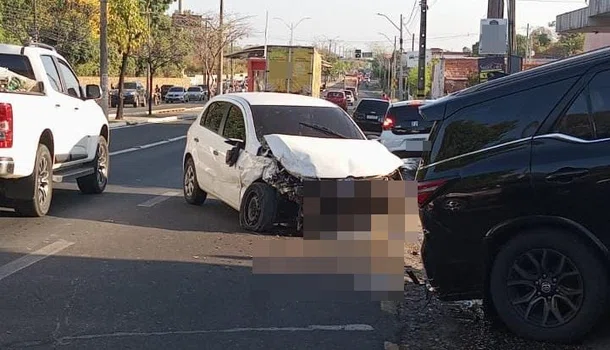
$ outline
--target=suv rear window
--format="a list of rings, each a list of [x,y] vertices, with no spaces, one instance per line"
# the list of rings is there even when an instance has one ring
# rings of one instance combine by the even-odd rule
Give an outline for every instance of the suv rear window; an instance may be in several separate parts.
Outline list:
[[[190,92],[200,92],[201,90],[201,88],[199,87],[192,87],[187,90]]]
[[[332,98],[342,98],[344,97],[344,93],[340,92],[328,92],[327,97]]]
[[[0,54],[0,81],[0,91],[5,92],[22,92],[31,91],[36,86],[35,75],[28,58],[22,55],[4,54]]]
[[[362,114],[375,114],[380,116],[384,116],[389,106],[389,102],[380,100],[361,100],[356,109],[355,113]]]
[[[419,107],[422,105],[404,105],[406,106],[391,107],[388,112],[388,116],[392,118],[394,121],[395,128],[403,129],[412,133],[429,133],[433,125],[433,122],[425,121],[419,112]]]

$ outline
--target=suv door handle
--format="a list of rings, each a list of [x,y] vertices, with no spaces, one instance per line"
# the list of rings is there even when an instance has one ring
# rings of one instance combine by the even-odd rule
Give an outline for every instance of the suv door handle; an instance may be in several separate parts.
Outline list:
[[[213,150],[213,154],[216,156],[220,155],[219,154],[219,152],[217,150]]]
[[[199,142],[199,138],[195,137],[194,140],[195,142]]]
[[[578,168],[564,168],[557,171],[546,176],[546,180],[550,182],[569,183],[577,179],[585,176],[590,173],[588,169]]]
[[[62,106],[59,104],[55,104],[55,105],[56,108],[60,108]]]

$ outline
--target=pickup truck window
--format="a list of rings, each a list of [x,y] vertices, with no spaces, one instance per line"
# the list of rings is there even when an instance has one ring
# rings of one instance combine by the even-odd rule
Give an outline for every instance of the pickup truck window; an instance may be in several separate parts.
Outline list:
[[[36,78],[30,62],[26,56],[9,54],[0,54],[0,91],[5,92],[30,92],[36,90]]]
[[[51,56],[46,55],[42,55],[41,58],[42,62],[48,78],[53,89],[58,92],[63,92],[61,86],[59,74]]]
[[[59,65],[59,69],[64,79],[65,85],[68,95],[77,98],[81,98],[80,89],[80,85],[77,78],[72,71],[70,67],[66,63],[61,60],[58,60]]]

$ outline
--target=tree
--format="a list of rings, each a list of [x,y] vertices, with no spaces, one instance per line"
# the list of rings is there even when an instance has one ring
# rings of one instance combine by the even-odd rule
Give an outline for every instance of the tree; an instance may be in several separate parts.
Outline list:
[[[560,34],[559,39],[555,46],[559,47],[562,51],[563,57],[566,57],[577,54],[582,53],[584,50],[585,35],[582,33],[567,33],[565,34]]]
[[[472,52],[473,56],[478,56],[479,54],[479,49],[480,43],[477,41],[476,43],[472,45]]]
[[[468,47],[463,47],[462,50],[462,52],[468,54],[472,54],[472,49]]]
[[[172,26],[171,17],[162,14],[156,18],[156,23],[151,23],[150,41],[147,40],[146,44],[141,45],[137,53],[137,59],[145,66],[150,62],[150,78],[149,85],[152,89],[153,84],[152,79],[159,70],[172,66],[180,69],[184,68],[186,58],[192,50],[192,42],[190,41],[187,33],[179,28]]]
[[[247,37],[251,30],[249,21],[250,17],[241,17],[229,14],[224,16],[222,25],[221,27],[218,15],[208,15],[204,25],[194,26],[191,32],[193,42],[197,50],[194,56],[202,67],[207,80],[206,85],[210,85],[210,78],[214,73],[218,66],[219,55],[226,50],[227,46],[231,43]]]
[[[142,45],[148,33],[148,29],[146,21],[142,14],[141,4],[139,0],[113,0],[109,2],[109,21],[108,34],[109,42],[113,44],[121,58],[118,88],[118,106],[116,115],[116,119],[123,119],[123,85],[129,56]]]
[[[432,72],[434,65],[438,61],[434,60],[428,64],[425,69],[425,90],[424,92],[425,96],[429,96],[431,90],[432,84]],[[409,89],[414,96],[418,89],[418,68],[416,67],[410,70],[407,78],[407,82]]]

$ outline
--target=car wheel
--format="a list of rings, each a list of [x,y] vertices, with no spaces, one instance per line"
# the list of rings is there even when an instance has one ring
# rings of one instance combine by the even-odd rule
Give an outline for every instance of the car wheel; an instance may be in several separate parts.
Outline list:
[[[563,342],[577,341],[586,335],[598,321],[605,311],[608,289],[608,271],[595,250],[591,245],[584,243],[577,237],[560,231],[548,230],[526,232],[514,238],[502,247],[494,261],[490,278],[490,296],[499,318],[514,332],[523,337],[542,341]]]
[[[256,182],[252,184],[246,191],[241,202],[239,216],[240,224],[244,229],[255,232],[265,232],[270,230],[274,227],[277,212],[278,198],[276,190],[268,184]]]
[[[187,203],[194,205],[202,205],[205,201],[207,197],[207,193],[201,189],[198,183],[197,178],[195,165],[193,159],[189,157],[186,162],[184,169],[183,189],[184,197]]]
[[[14,209],[18,215],[28,217],[40,217],[44,216],[48,213],[52,199],[53,186],[52,175],[53,162],[51,154],[47,146],[39,143],[36,155],[34,170],[31,176],[31,182],[33,187],[32,195],[32,199],[17,202]]]
[[[146,97],[145,96],[142,100],[141,106],[144,107],[148,106],[147,105],[147,101],[148,102]]]
[[[77,179],[77,185],[82,194],[100,194],[104,192],[108,182],[109,168],[109,152],[107,140],[103,136],[99,136],[98,141],[98,146],[96,156],[94,162],[94,173]]]

